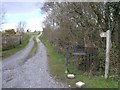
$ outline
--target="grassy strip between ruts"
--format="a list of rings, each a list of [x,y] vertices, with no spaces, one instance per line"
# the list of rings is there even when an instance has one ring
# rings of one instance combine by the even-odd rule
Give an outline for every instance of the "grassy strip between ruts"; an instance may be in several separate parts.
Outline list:
[[[18,51],[22,49],[28,44],[30,38],[29,34],[26,38],[26,39],[23,40],[22,43],[18,45],[14,48],[3,51],[2,52],[2,58],[5,58],[12,55]]]
[[[35,34],[33,39],[34,41],[34,45],[31,51],[28,56],[28,58],[30,58],[36,54],[38,45],[36,40],[36,36]]]
[[[84,88],[118,88],[118,83],[115,81],[111,79],[104,79],[104,77],[100,77],[96,76],[97,77],[93,76],[95,77],[91,76],[83,75],[83,73],[80,73],[76,68],[75,72],[76,74],[74,79],[70,79],[66,78],[65,69],[65,57],[59,53],[57,53],[50,43],[49,43],[41,36],[40,35],[40,39],[46,47],[47,49],[47,51],[49,62],[48,61],[49,65],[50,71],[53,77],[55,77],[55,79],[67,84],[68,85],[72,86],[70,87],[75,87],[75,83],[79,81],[83,81],[85,84]]]

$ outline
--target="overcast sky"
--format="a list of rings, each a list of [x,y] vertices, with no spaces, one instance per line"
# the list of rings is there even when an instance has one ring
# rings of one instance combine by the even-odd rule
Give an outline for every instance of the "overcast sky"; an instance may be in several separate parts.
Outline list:
[[[43,3],[39,3],[39,4],[36,2],[3,2],[2,4],[2,8],[6,11],[5,18],[5,24],[3,26],[3,30],[8,29],[16,29],[17,24],[21,21],[22,22],[26,22],[27,24],[25,29],[28,30],[26,29],[31,29],[32,31],[37,30],[37,31],[42,30],[42,21],[43,21],[45,16],[40,9],[41,6],[42,8]]]

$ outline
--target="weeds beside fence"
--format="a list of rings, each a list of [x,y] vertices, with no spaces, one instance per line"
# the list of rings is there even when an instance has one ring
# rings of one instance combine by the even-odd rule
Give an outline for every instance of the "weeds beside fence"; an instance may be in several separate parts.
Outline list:
[[[14,48],[18,45],[22,43],[21,42],[26,38],[26,35],[25,34],[21,35],[15,35],[17,34],[13,35],[5,35],[3,34],[1,38],[2,38],[2,51],[9,49]]]
[[[6,50],[0,52],[1,53],[0,57],[1,55],[4,59],[5,58],[11,55],[12,55],[18,51],[22,49],[28,44],[30,37],[30,35],[26,35],[24,39],[23,39],[21,44],[19,44],[16,46],[14,47],[16,48],[11,48],[10,50],[10,48]]]
[[[83,72],[79,70],[78,70],[77,66],[78,67],[77,65],[72,63],[73,62],[69,63],[69,70],[75,72],[75,77],[74,79],[70,79],[66,78],[65,69],[65,59],[64,55],[56,51],[54,47],[53,47],[51,43],[47,42],[47,41],[44,37],[40,36],[40,39],[42,43],[46,46],[47,50],[48,58],[48,62],[51,74],[53,75],[53,77],[59,81],[61,81],[66,84],[74,88],[75,87],[75,83],[79,81],[79,80],[85,83],[86,84],[84,88],[117,88],[118,86],[117,80],[116,82],[115,80],[111,78],[105,79],[104,77],[98,76],[88,75],[84,73],[84,70]],[[91,58],[90,60],[92,60]]]

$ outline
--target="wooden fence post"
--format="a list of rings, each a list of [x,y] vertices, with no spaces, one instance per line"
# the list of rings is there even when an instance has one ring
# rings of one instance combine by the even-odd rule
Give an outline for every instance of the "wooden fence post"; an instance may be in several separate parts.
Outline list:
[[[66,68],[65,73],[67,74],[69,72],[68,69],[68,46],[66,49]]]

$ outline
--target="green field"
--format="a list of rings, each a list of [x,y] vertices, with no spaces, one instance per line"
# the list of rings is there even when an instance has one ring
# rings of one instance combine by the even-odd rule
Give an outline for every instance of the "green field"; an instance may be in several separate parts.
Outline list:
[[[83,73],[77,70],[77,68],[74,69],[76,70],[74,70],[76,74],[74,79],[70,79],[66,78],[65,69],[65,57],[61,54],[56,52],[54,48],[52,47],[50,43],[48,43],[41,35],[40,39],[44,44],[46,47],[47,48],[47,52],[49,60],[49,66],[51,73],[56,79],[57,80],[62,82],[66,84],[64,85],[71,85],[71,87],[75,87],[75,83],[78,81],[83,81],[85,84],[84,88],[118,88],[118,83],[115,81],[111,79],[104,79],[104,77],[100,77],[96,76],[97,77],[93,76],[95,77],[91,76],[83,75]],[[73,67],[72,64],[71,67]]]

